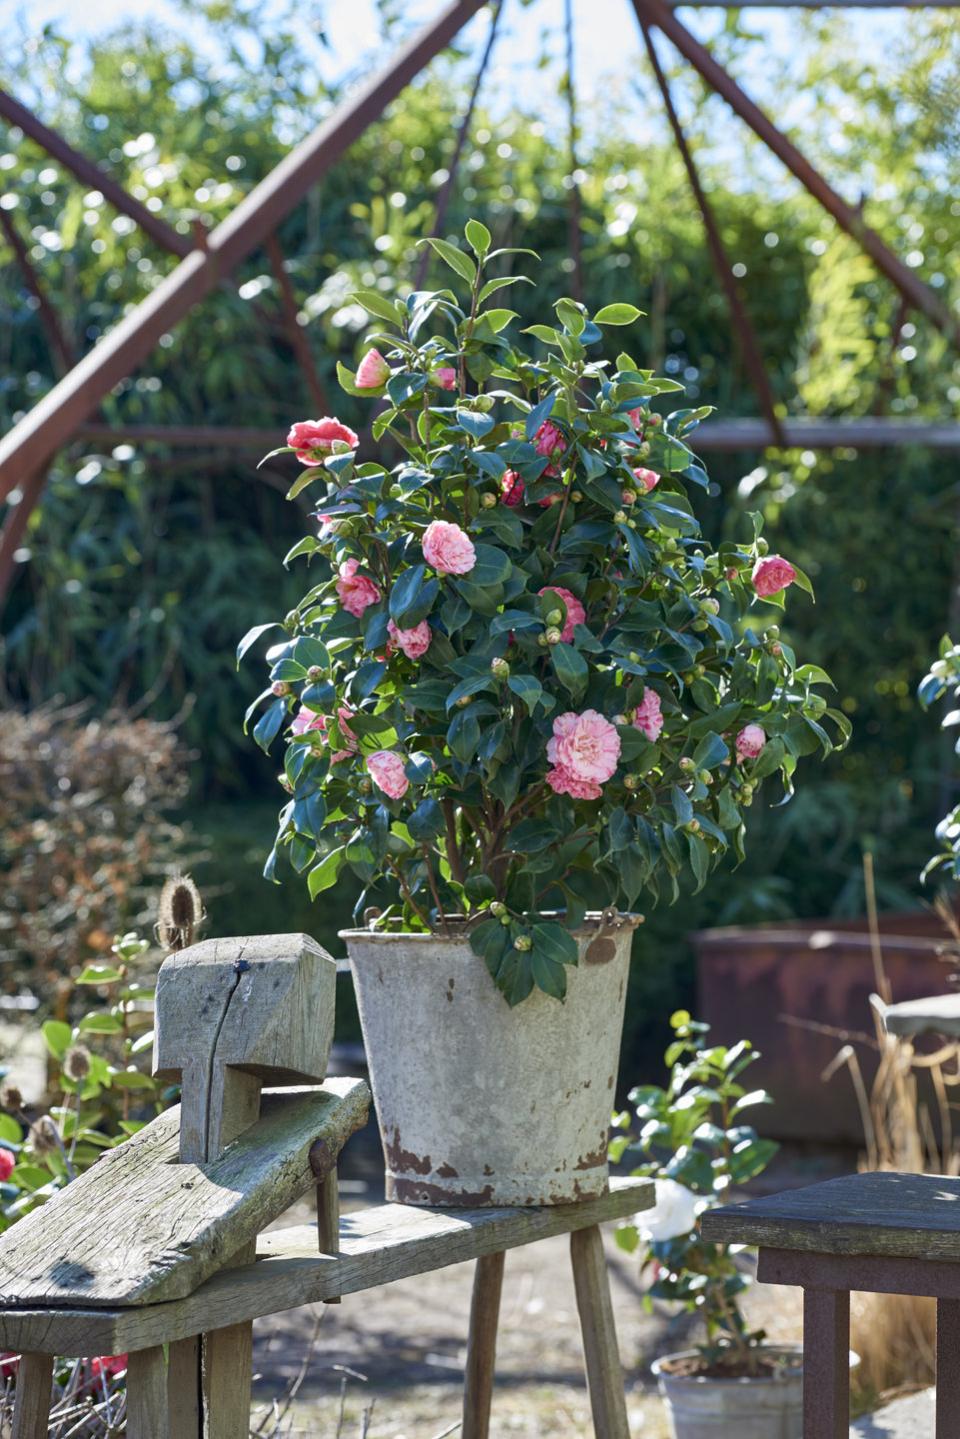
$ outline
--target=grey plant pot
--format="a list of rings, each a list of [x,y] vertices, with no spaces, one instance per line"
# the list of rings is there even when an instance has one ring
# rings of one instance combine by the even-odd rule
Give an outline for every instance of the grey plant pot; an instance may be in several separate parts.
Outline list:
[[[685,1351],[656,1361],[652,1368],[668,1413],[673,1439],[747,1439],[802,1439],[803,1421],[802,1406],[803,1376],[801,1367],[787,1368],[764,1377],[727,1379],[693,1375],[676,1375],[664,1370],[664,1363],[691,1355],[696,1351]],[[800,1344],[766,1345],[766,1351],[792,1359],[803,1352]]]
[[[621,916],[603,932],[592,916],[578,933],[579,966],[567,968],[568,993],[562,1003],[537,990],[512,1010],[497,990],[482,959],[473,952],[465,936],[344,931],[353,974],[387,1171],[387,1198],[407,1203],[466,1207],[559,1204],[604,1194],[608,1186],[607,1145],[618,1065],[634,917]]]

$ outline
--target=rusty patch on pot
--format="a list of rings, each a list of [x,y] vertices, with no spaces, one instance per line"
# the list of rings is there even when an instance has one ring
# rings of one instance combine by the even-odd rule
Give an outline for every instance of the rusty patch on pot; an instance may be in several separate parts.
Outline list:
[[[446,997],[447,1001],[452,1003],[454,995],[455,984],[455,980],[452,976],[448,981],[448,985],[446,993]]]
[[[394,1127],[392,1143],[384,1139],[384,1145],[389,1165],[394,1171],[410,1171],[414,1173],[424,1175],[431,1172],[432,1166],[430,1156],[421,1157],[403,1148],[400,1136],[399,1129]]]
[[[493,1176],[494,1172],[492,1168],[489,1164],[485,1164],[484,1168],[483,1173],[485,1177]]]
[[[596,1150],[580,1158],[575,1167],[579,1171],[595,1169],[603,1164],[607,1157],[607,1141],[605,1137],[600,1147]]]
[[[437,1174],[442,1178],[446,1179],[459,1178],[458,1172],[450,1163],[445,1163],[437,1169]]]
[[[493,1188],[489,1185],[482,1190],[474,1192],[463,1189],[455,1191],[444,1186],[401,1177],[394,1175],[388,1179],[388,1197],[402,1203],[445,1205],[455,1201],[458,1206],[468,1207],[472,1205],[480,1206],[489,1204],[493,1195]]]
[[[615,956],[617,951],[615,942],[610,938],[601,935],[594,939],[587,948],[585,954],[585,962],[589,965],[604,965],[610,962]]]

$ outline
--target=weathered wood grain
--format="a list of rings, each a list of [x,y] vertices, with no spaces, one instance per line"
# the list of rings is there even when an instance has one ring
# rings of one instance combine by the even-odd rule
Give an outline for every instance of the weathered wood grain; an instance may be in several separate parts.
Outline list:
[[[318,1183],[316,1192],[317,1212],[317,1232],[319,1253],[337,1255],[340,1251],[340,1212],[338,1175],[336,1167]],[[341,1301],[339,1296],[331,1296],[327,1302],[338,1305]]]
[[[5,1305],[115,1306],[138,1305],[181,1298],[194,1290],[316,1183],[310,1160],[311,1149],[319,1140],[334,1156],[366,1118],[370,1094],[362,1080],[332,1079],[320,1089],[265,1093],[262,1117],[214,1162],[202,1166],[176,1163],[178,1112],[172,1109],[117,1149],[0,1238],[0,1294]],[[109,1244],[104,1241],[103,1215],[110,1215]]]
[[[43,1353],[25,1353],[21,1357],[17,1378],[15,1405],[12,1433],[12,1439],[47,1439],[49,1416],[51,1407],[53,1372],[53,1356]]]
[[[217,1329],[204,1335],[203,1353],[204,1439],[246,1439],[250,1425],[252,1369],[252,1338],[250,1321]]]
[[[631,1439],[626,1409],[623,1371],[620,1360],[603,1243],[599,1228],[592,1226],[572,1233],[570,1241],[572,1267],[583,1345],[584,1361],[595,1434],[600,1439]]]
[[[342,1217],[340,1256],[317,1254],[317,1229],[310,1225],[260,1236],[258,1252],[273,1255],[249,1266],[217,1274],[190,1296],[172,1302],[112,1311],[78,1307],[56,1309],[0,1308],[0,1344],[5,1349],[76,1355],[125,1352],[146,1347],[346,1294],[633,1214],[653,1205],[653,1183],[643,1179],[612,1179],[609,1194],[572,1205],[530,1210],[431,1210],[389,1204]]]
[[[462,1439],[488,1439],[495,1372],[496,1347],[505,1258],[502,1252],[483,1256],[477,1260],[472,1294],[463,1396]]]
[[[700,1220],[703,1237],[716,1242],[735,1242],[835,1255],[853,1254],[954,1261],[960,1260],[960,1179],[923,1174],[865,1173],[841,1178],[709,1211]]]
[[[161,968],[157,984],[154,1074],[165,1080],[182,1079],[181,1159],[198,1163],[213,1159],[227,1141],[256,1118],[259,1081],[276,1085],[321,1082],[326,1074],[334,1023],[336,963],[306,935],[274,935],[205,941],[168,957]],[[234,1073],[233,1083],[226,1085],[226,1073]]]

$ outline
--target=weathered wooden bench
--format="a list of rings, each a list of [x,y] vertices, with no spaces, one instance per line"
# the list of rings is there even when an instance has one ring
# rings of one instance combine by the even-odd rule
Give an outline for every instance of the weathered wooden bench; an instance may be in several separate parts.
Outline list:
[[[758,1278],[761,1282],[801,1286],[804,1292],[804,1439],[847,1439],[849,1432],[849,1296],[851,1291],[930,1296],[937,1299],[937,1366],[936,1439],[956,1439],[960,1432],[960,1178],[884,1172],[860,1174],[709,1211],[701,1217],[701,1232],[708,1241],[759,1245]]]
[[[335,1080],[304,1089],[325,1074],[333,1021],[335,962],[303,935],[198,944],[165,962],[158,985],[155,1072],[182,1079],[182,1100],[0,1238],[0,1348],[21,1353],[13,1439],[47,1439],[54,1356],[127,1355],[127,1439],[248,1439],[254,1319],[476,1259],[464,1393],[464,1437],[487,1439],[492,1394],[496,1337],[505,1250],[568,1232],[595,1432],[600,1439],[630,1439],[600,1224],[650,1207],[654,1187],[646,1180],[615,1180],[608,1195],[573,1205],[538,1209],[433,1210],[387,1204],[340,1218],[335,1164],[342,1145],[366,1119],[370,1093],[360,1080]],[[261,1232],[313,1187],[317,1194],[317,1224]],[[260,1092],[264,1081],[298,1087]]]

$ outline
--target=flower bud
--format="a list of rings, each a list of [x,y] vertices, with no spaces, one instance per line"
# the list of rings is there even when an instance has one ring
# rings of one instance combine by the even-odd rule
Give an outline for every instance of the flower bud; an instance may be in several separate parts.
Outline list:
[[[686,772],[692,771],[694,767],[694,760],[689,756],[682,756],[678,762],[680,769]]]
[[[629,654],[629,658],[630,662],[635,664],[639,662],[640,658],[639,653],[635,651],[631,651]]]
[[[695,818],[689,821],[686,826],[687,831],[694,834],[698,833],[701,827],[699,821]]]
[[[778,641],[771,646],[770,653],[777,658],[781,657],[783,653],[783,647]]]
[[[724,574],[725,578],[729,581],[733,581],[738,578],[739,572],[737,568],[732,566],[725,569]]]
[[[657,413],[650,413],[647,422],[651,427],[655,429],[660,427],[663,422],[663,417]]]
[[[614,522],[620,524],[625,523],[627,519],[627,513],[621,509],[614,514]]]
[[[513,948],[518,951],[523,952],[529,952],[532,948],[532,939],[527,935],[520,935],[513,941]]]
[[[769,641],[777,640],[780,636],[780,630],[778,625],[770,625],[765,632],[765,638]]]
[[[694,621],[692,626],[695,631],[701,632],[706,631],[709,627],[709,623],[705,618],[701,617]]]
[[[500,918],[500,922],[506,930],[510,923],[510,918],[509,914],[501,914]]]
[[[482,494],[481,501],[482,506],[486,508],[492,508],[496,506],[497,502],[497,497],[491,492],[487,491]]]
[[[319,680],[323,677],[323,671],[321,667],[315,665],[308,668],[308,678],[311,682],[315,682]]]
[[[629,518],[626,523],[628,528],[635,530],[637,527],[637,522],[634,518]]]
[[[719,613],[720,609],[719,601],[712,597],[709,597],[702,602],[701,608],[706,611],[715,615]]]
[[[359,792],[366,795],[372,793],[372,783],[368,776],[363,776],[358,784]]]
[[[634,504],[637,498],[637,491],[628,488],[625,488],[622,492],[622,503],[625,505],[630,505]]]
[[[546,634],[542,633],[538,635],[537,640],[538,644],[542,647],[546,647],[548,643]]]
[[[633,792],[638,786],[639,782],[638,777],[632,774],[627,774],[624,778],[623,782],[626,789]]]
[[[496,678],[501,679],[505,679],[509,677],[510,673],[510,666],[506,659],[502,657],[495,657],[491,662],[491,671]]]
[[[711,772],[707,769],[703,769],[698,772],[698,778],[702,784],[709,786],[714,782],[714,778]]]
[[[553,609],[546,615],[546,622],[548,626],[559,626],[562,624],[563,616],[561,611],[557,609]]]
[[[627,725],[629,722],[627,716],[624,714],[621,713],[614,715],[613,720],[614,725],[623,726]]]
[[[456,702],[458,707],[464,708],[472,702],[472,696],[467,695],[463,695]]]
[[[769,545],[765,538],[760,537],[756,543],[756,549],[759,556],[766,556],[769,551]]]
[[[296,610],[292,610],[286,614],[283,624],[286,629],[291,631],[295,629],[298,623],[298,614]]]
[[[495,916],[500,917],[506,913],[506,906],[502,901],[494,900],[489,906],[490,912]]]
[[[271,686],[271,691],[274,696],[281,697],[287,696],[290,692],[290,686],[287,682],[281,681],[275,681]]]
[[[561,642],[562,638],[562,633],[560,629],[554,625],[547,629],[545,637],[548,645],[555,645]]]
[[[571,490],[570,499],[577,504],[583,500],[583,495],[581,491],[575,489]]]
[[[648,458],[651,452],[651,446],[649,442],[644,441],[637,447],[635,452],[639,458],[644,459]]]

